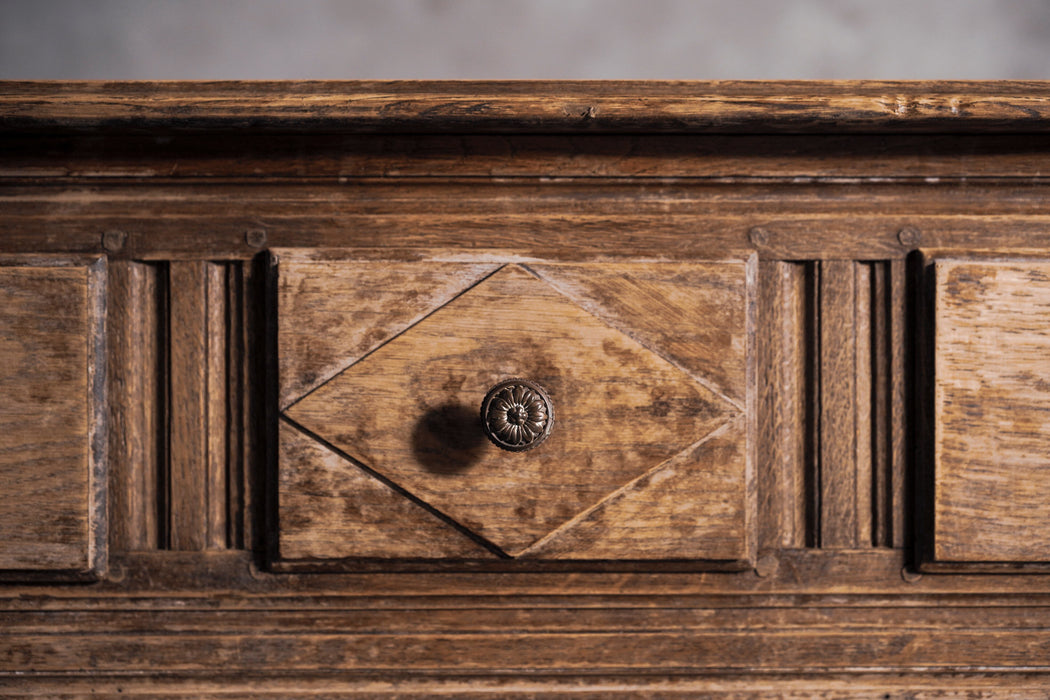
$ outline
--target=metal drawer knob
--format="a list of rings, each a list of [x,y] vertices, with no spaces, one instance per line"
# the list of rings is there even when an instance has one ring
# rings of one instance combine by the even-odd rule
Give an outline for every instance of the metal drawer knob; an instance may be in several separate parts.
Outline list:
[[[549,436],[554,420],[554,409],[547,391],[534,382],[522,379],[508,379],[497,384],[488,391],[481,405],[481,418],[487,437],[501,449],[516,452],[528,450],[540,444]]]

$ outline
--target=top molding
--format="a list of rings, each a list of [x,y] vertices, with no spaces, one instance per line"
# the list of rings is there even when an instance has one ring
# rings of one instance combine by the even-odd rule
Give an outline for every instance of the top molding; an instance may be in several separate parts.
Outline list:
[[[717,81],[713,82],[609,81],[534,82],[398,81],[38,82],[0,81],[0,131],[144,129],[372,132],[440,131],[445,132],[661,132],[665,133],[960,132],[987,131],[1050,132],[1050,81],[788,82]]]

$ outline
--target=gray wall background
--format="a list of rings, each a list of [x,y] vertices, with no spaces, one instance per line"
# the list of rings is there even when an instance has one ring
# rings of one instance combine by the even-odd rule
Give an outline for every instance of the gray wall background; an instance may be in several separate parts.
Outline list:
[[[1050,78],[1050,0],[855,0],[795,2],[771,0],[357,0],[0,0],[0,79],[434,79],[987,79]]]

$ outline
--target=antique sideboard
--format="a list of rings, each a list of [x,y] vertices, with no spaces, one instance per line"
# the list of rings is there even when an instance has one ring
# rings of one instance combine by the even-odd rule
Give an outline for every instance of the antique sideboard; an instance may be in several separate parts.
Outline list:
[[[134,83],[0,83],[0,695],[296,697],[897,697],[1044,696],[1050,686],[1050,83],[620,83],[294,82]]]

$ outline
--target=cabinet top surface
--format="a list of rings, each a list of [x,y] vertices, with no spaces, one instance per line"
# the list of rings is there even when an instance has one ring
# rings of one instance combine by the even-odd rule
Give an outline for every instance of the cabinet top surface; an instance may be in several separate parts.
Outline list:
[[[835,131],[871,132],[1050,131],[1050,81],[705,81],[278,81],[128,82],[0,81],[0,131],[45,129],[162,128],[197,130],[247,128],[265,130],[380,131],[715,132],[802,132]]]

